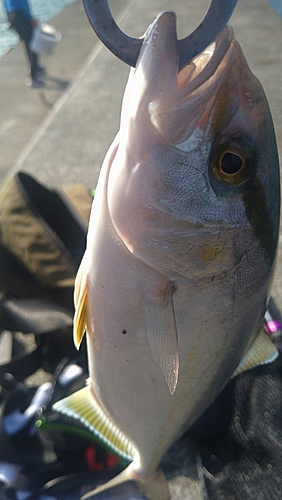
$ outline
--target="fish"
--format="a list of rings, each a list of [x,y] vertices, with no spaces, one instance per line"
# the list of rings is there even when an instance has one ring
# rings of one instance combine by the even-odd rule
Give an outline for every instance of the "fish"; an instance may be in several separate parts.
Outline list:
[[[165,500],[170,498],[169,486],[160,468],[162,457],[179,436],[189,428],[212,402],[231,378],[257,365],[273,361],[277,356],[277,350],[263,329],[264,315],[270,292],[276,261],[280,204],[278,155],[272,118],[263,88],[251,71],[231,27],[227,26],[210,46],[179,71],[175,12],[168,11],[160,14],[146,32],[136,67],[131,69],[122,104],[120,129],[103,162],[92,207],[86,249],[75,282],[74,340],[78,349],[86,331],[89,368],[89,378],[84,388],[54,404],[54,410],[78,419],[128,464],[120,474],[88,495],[95,495],[128,481],[135,481],[149,500]]]

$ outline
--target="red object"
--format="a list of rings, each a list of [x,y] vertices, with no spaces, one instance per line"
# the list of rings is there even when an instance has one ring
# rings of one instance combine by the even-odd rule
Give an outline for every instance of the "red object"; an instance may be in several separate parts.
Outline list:
[[[113,466],[118,462],[118,457],[108,452],[105,452],[102,460],[97,458],[97,452],[95,444],[91,444],[86,450],[85,452],[85,456],[87,464],[89,470],[94,471],[100,471]]]

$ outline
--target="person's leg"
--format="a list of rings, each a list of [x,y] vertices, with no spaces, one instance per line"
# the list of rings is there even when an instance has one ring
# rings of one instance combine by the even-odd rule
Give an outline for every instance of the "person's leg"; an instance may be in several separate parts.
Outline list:
[[[36,78],[39,73],[39,60],[38,56],[29,49],[29,45],[32,35],[33,28],[29,20],[22,11],[16,11],[12,17],[10,21],[12,27],[16,30],[23,41],[25,45],[30,65],[31,73],[31,78]]]

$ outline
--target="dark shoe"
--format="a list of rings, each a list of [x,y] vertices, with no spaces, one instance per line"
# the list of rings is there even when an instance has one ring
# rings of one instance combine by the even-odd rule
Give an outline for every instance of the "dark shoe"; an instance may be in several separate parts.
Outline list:
[[[39,66],[37,69],[38,76],[39,75],[43,75],[44,77],[47,73],[47,71],[45,67]]]
[[[44,87],[45,85],[45,75],[41,72],[39,71],[29,76],[26,80],[26,85],[31,87],[33,88],[37,88]]]
[[[31,82],[30,86],[33,88],[39,88],[44,87],[46,83],[44,78],[43,77],[38,75],[37,77],[33,77],[31,80]]]

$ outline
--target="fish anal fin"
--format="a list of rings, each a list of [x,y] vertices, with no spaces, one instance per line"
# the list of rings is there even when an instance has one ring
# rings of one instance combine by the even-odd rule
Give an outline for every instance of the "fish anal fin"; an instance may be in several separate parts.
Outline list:
[[[88,312],[87,310],[88,292],[87,279],[83,277],[83,259],[78,271],[75,284],[75,312],[74,319],[73,332],[74,344],[78,350],[80,346],[87,328],[87,316]]]
[[[267,334],[262,330],[257,337],[239,364],[232,376],[233,378],[245,371],[253,368],[256,366],[267,364],[272,362],[278,357],[279,353],[277,349]]]
[[[54,410],[69,417],[77,420],[96,436],[97,439],[115,453],[128,461],[132,461],[137,453],[136,449],[130,440],[119,428],[111,418],[101,406],[92,393],[90,385],[87,385],[86,387],[57,402],[53,406]]]
[[[165,293],[162,294],[163,300],[158,300],[153,297],[146,298],[145,309],[146,325],[150,347],[153,354],[161,369],[171,394],[175,392],[178,380],[179,364],[178,339],[173,301],[173,294],[175,290],[175,286],[169,282],[166,287]]]

